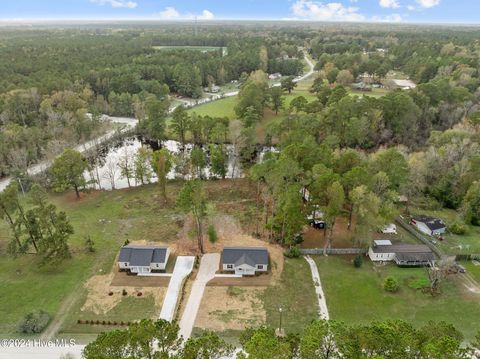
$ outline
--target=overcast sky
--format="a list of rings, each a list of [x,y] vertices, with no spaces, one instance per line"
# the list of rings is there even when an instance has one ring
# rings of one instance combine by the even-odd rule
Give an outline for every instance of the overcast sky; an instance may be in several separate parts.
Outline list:
[[[425,22],[434,23],[480,23],[480,0],[332,0],[328,1],[306,0],[0,0],[0,20],[55,19],[130,19],[177,20],[197,18],[203,20],[242,19],[290,20],[347,21]]]

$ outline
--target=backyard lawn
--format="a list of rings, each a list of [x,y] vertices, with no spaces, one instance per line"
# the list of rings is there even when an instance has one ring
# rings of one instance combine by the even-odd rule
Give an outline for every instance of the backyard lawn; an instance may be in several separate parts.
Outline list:
[[[467,232],[463,235],[458,235],[448,232],[449,225],[455,222],[463,223],[463,220],[456,210],[446,209],[436,211],[432,210],[426,211],[416,210],[418,213],[441,219],[446,223],[448,233],[444,237],[444,241],[438,241],[437,245],[446,253],[451,255],[460,254],[480,254],[480,226],[466,225]]]
[[[306,260],[301,257],[294,259],[285,259],[284,270],[279,282],[274,286],[267,288],[261,297],[263,301],[266,314],[266,324],[274,328],[279,326],[280,315],[279,308],[282,308],[283,323],[282,325],[287,333],[298,333],[308,324],[314,319],[318,317],[318,303],[311,274],[310,268]]]
[[[10,338],[15,332],[18,323],[28,312],[41,309],[53,315],[60,311],[63,316],[76,311],[83,306],[85,297],[84,283],[93,275],[104,275],[111,271],[116,255],[126,239],[168,242],[177,240],[177,234],[182,229],[182,216],[174,207],[174,197],[181,187],[182,182],[170,182],[167,187],[168,196],[171,200],[168,206],[162,204],[157,186],[153,184],[130,189],[92,192],[77,202],[73,193],[49,196],[49,200],[55,203],[59,209],[66,211],[76,232],[69,241],[73,256],[56,268],[39,268],[37,259],[32,255],[21,256],[15,259],[7,255],[6,251],[9,235],[9,231],[4,221],[0,221],[0,285],[2,289],[0,293],[0,334]],[[237,180],[235,181],[213,181],[205,182],[206,190],[213,206],[221,206],[222,210],[235,216],[243,223],[251,219],[243,215],[246,207],[251,202],[239,203],[239,199],[254,198],[254,190],[250,189],[247,181]],[[87,253],[85,246],[86,235],[90,235],[94,242],[95,253]],[[145,305],[142,310],[149,314],[149,306]],[[66,303],[72,304],[63,312]],[[121,317],[116,320],[130,320]],[[135,317],[134,313],[129,318]]]
[[[316,255],[315,260],[318,266],[331,318],[349,323],[365,323],[373,320],[402,319],[420,326],[430,320],[446,321],[453,324],[462,331],[467,339],[472,339],[479,328],[478,323],[474,320],[480,312],[480,296],[465,291],[456,278],[450,277],[442,284],[441,289],[442,293],[435,297],[414,288],[428,277],[424,268],[399,268],[393,265],[377,267],[366,259],[361,269],[354,268],[349,257],[332,256],[326,257]],[[394,276],[400,284],[399,292],[393,294],[386,292],[383,288],[383,282],[386,276]]]

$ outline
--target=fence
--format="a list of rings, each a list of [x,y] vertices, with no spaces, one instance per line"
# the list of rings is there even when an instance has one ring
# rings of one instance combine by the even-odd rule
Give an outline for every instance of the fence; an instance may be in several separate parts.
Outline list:
[[[444,254],[439,248],[432,243],[426,238],[417,231],[410,225],[403,220],[397,217],[396,221],[399,225],[415,237],[424,244],[428,246],[439,258],[443,258]]]
[[[369,251],[368,250],[363,248],[327,248],[326,253],[326,254],[333,255],[339,255],[360,254],[365,254]],[[315,248],[311,249],[300,249],[300,252],[304,255],[310,255],[323,254],[324,252],[324,248]]]

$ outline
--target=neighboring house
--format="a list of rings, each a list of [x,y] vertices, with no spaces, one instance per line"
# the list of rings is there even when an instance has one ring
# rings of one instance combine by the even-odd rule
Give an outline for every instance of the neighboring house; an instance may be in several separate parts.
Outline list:
[[[398,243],[392,244],[392,242],[388,240],[375,240],[372,246],[369,248],[368,255],[373,262],[384,262],[393,261],[399,266],[423,266],[428,265],[435,260],[435,255],[428,246],[419,244],[412,244]]]
[[[446,233],[446,226],[444,222],[440,219],[436,219],[431,217],[423,216],[418,217],[413,217],[410,223],[414,226],[420,231],[428,235],[433,236],[437,236]]]
[[[390,82],[390,87],[393,89],[398,89],[407,90],[414,89],[416,88],[416,84],[412,81],[407,79],[392,79]]]
[[[128,270],[133,273],[151,273],[152,271],[165,270],[168,260],[170,252],[168,247],[150,246],[142,246],[126,245],[121,248],[118,260],[118,267],[123,270]]]
[[[268,266],[269,258],[267,249],[263,247],[224,247],[222,254],[222,271],[233,271],[237,274],[242,275],[254,275],[258,272],[268,272]]]
[[[278,73],[273,73],[268,76],[269,79],[272,80],[280,79],[282,76],[282,74],[277,72]]]

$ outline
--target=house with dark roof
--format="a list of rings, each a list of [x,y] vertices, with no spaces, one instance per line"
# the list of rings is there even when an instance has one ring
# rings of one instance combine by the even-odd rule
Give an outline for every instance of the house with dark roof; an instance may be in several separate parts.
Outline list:
[[[225,247],[222,252],[222,258],[221,263],[223,271],[231,271],[238,275],[254,275],[258,272],[267,272],[269,259],[268,250],[263,247]]]
[[[428,246],[420,244],[392,243],[390,240],[375,240],[370,248],[369,247],[368,255],[373,262],[386,262],[393,261],[399,266],[427,266],[435,260],[435,256],[431,249]]]
[[[444,234],[446,230],[446,226],[444,222],[440,219],[424,216],[417,217],[413,217],[411,220],[411,224],[417,228],[420,231],[428,235],[433,236]]]
[[[153,271],[160,271],[165,270],[168,260],[170,252],[168,247],[152,246],[144,246],[126,245],[121,248],[118,260],[118,266],[120,270],[128,270],[132,273],[142,274],[143,273],[150,273]]]

